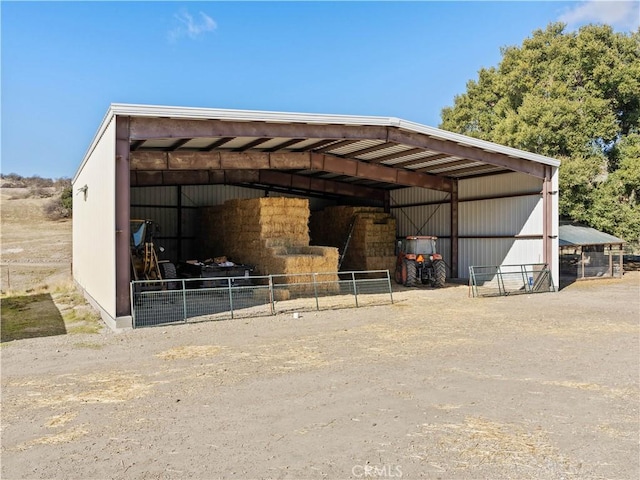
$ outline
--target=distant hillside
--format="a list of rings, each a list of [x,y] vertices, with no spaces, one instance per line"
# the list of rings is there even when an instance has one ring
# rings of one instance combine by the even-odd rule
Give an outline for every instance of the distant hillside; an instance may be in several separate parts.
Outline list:
[[[72,213],[72,194],[71,179],[65,177],[56,179],[45,178],[38,176],[24,177],[14,173],[8,174],[0,174],[0,186],[3,190],[3,199],[13,200],[33,198],[34,199],[51,199],[43,203],[41,207],[44,214],[49,220],[57,220],[71,217]]]

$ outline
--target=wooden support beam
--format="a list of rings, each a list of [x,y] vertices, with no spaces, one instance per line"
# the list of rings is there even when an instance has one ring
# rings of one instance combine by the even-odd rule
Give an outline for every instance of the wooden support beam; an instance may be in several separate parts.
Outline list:
[[[327,155],[312,153],[311,158],[312,169],[347,175],[377,181],[406,186],[412,186],[436,190],[449,192],[451,188],[451,179],[408,170],[395,168],[387,166]]]
[[[286,170],[297,169],[301,169],[303,170],[311,168],[311,159],[309,153],[296,153],[292,152],[290,153],[273,153],[269,154],[269,168],[274,169]]]
[[[389,128],[388,133],[388,140],[403,144],[426,149],[488,164],[501,167],[535,176],[539,178],[544,178],[544,171],[545,165],[535,162],[519,158],[512,157],[500,153],[487,151],[482,149],[432,137],[426,135],[395,128]]]
[[[377,140],[414,147],[407,150],[375,159],[375,163],[426,151],[434,152],[476,161],[543,178],[545,165],[540,163],[460,143],[394,127],[373,125],[351,125],[265,122],[253,121],[200,120],[146,117],[131,117],[130,122],[130,141],[175,138],[218,138],[254,137],[268,139],[277,137],[292,138],[319,139],[316,143],[301,150],[314,150],[320,148],[329,148],[329,143],[334,142],[334,149],[341,141]],[[207,149],[218,148],[212,144]]]
[[[291,123],[276,123],[253,121],[199,120],[149,117],[131,117],[131,140],[148,139],[222,137],[228,137],[309,138],[342,140],[347,139],[378,139],[386,141],[387,131],[386,126],[374,126],[323,124]]]
[[[361,178],[378,182],[426,188],[442,191],[450,191],[451,179],[403,169],[329,155],[313,153],[280,153],[272,154],[264,152],[131,152],[131,169],[136,170],[182,170],[279,169],[305,169],[321,171]]]
[[[164,170],[169,168],[168,161],[168,152],[150,151],[131,151],[129,155],[131,170]]]
[[[232,152],[220,152],[220,169],[263,169],[270,168],[269,163],[269,158],[270,154],[259,152],[244,152],[240,153]]]

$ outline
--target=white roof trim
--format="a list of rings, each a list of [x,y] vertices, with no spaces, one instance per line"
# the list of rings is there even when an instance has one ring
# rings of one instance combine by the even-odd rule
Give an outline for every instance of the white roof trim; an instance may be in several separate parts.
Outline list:
[[[166,117],[180,119],[211,119],[235,121],[255,121],[281,123],[331,124],[344,125],[380,126],[398,127],[406,130],[462,145],[502,154],[512,157],[524,159],[555,167],[561,165],[559,160],[463,135],[392,117],[364,116],[265,111],[223,109],[131,104],[125,104],[113,103],[110,107],[84,158],[82,163],[74,177],[74,181],[86,162],[113,115],[147,117]]]

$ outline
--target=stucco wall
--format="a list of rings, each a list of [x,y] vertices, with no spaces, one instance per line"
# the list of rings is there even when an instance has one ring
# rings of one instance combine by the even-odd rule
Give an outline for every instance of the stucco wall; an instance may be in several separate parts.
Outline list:
[[[106,128],[73,181],[73,276],[76,281],[106,315],[115,318],[116,312],[115,267],[115,121],[113,118]],[[86,185],[86,194],[81,191]]]

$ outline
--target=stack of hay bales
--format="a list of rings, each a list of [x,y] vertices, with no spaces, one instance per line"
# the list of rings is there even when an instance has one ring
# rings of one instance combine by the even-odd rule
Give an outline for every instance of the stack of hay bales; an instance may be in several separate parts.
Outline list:
[[[395,254],[396,228],[396,220],[381,208],[369,207],[338,206],[328,207],[321,211],[312,213],[310,224],[312,243],[332,246],[343,249],[353,223],[353,231],[342,265],[341,270],[387,270],[394,272],[396,259]]]
[[[201,210],[201,242],[207,246],[211,256],[226,255],[231,261],[253,265],[259,273],[264,275],[275,274],[291,275],[305,273],[337,272],[338,262],[338,249],[330,247],[309,246],[309,204],[307,199],[276,197],[239,200],[229,200],[222,206],[206,207]],[[291,276],[283,280],[292,283],[311,282],[311,276]]]

